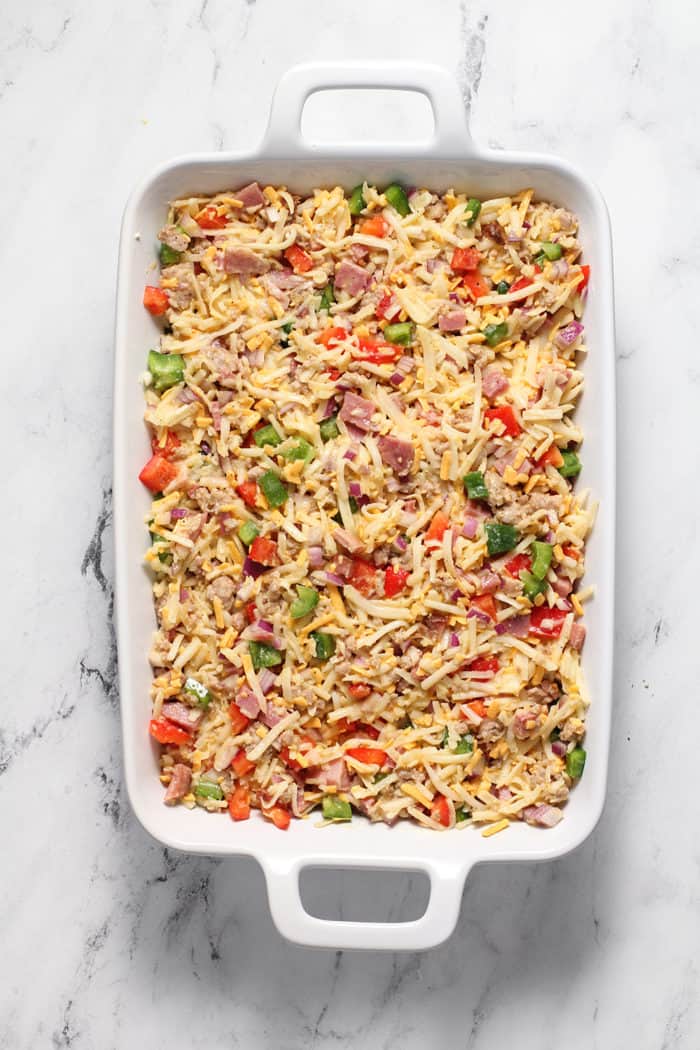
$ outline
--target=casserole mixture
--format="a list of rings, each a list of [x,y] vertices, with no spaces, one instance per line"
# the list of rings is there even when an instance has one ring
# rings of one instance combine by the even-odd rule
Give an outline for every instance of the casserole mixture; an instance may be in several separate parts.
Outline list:
[[[159,346],[148,357],[144,396],[153,454],[139,477],[153,494],[146,561],[151,572],[158,626],[150,655],[154,671],[150,732],[158,743],[165,802],[248,818],[253,807],[281,828],[318,807],[325,821],[350,820],[355,809],[376,822],[408,818],[435,830],[477,823],[490,835],[516,820],[552,827],[584,766],[585,694],[580,672],[583,606],[591,591],[579,588],[593,507],[575,487],[582,434],[571,416],[583,385],[581,312],[590,269],[580,261],[576,217],[526,191],[491,201],[398,186],[320,189],[307,198],[254,183],[234,192],[174,201],[159,237],[160,272],[145,289],[144,304],[163,325]]]

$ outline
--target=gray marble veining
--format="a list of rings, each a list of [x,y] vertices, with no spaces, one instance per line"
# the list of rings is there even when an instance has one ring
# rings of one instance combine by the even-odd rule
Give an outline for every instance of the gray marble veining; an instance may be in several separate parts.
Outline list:
[[[129,1050],[132,1046],[210,1048],[463,1048],[692,1050],[700,1044],[700,869],[696,793],[697,623],[689,590],[698,577],[696,456],[699,380],[695,318],[700,258],[697,206],[700,14],[694,4],[521,3],[514,6],[452,0],[343,6],[311,0],[106,1],[30,0],[0,10],[0,138],[2,142],[3,234],[0,244],[3,302],[4,457],[3,716],[0,725],[0,813],[5,841],[1,903],[0,1047]],[[174,153],[253,144],[261,135],[273,85],[283,68],[305,58],[393,56],[438,60],[457,74],[477,138],[497,146],[561,152],[591,173],[609,200],[615,240],[620,394],[619,565],[615,718],[608,807],[597,830],[580,850],[549,865],[478,868],[468,881],[459,928],[447,944],[421,956],[309,952],[282,941],[271,924],[260,871],[252,861],[181,857],[159,847],[135,823],[122,788],[114,629],[110,501],[111,345],[118,226],[127,191],[146,170]],[[342,876],[310,887],[319,908],[330,914],[361,906],[354,880]],[[415,902],[420,888],[407,879],[376,892],[387,914]]]

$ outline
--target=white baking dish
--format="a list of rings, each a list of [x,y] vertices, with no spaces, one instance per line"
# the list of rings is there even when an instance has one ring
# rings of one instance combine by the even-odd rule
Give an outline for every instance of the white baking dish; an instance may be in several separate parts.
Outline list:
[[[267,135],[254,153],[222,153],[176,159],[159,168],[135,190],[126,208],[121,237],[116,333],[114,436],[114,509],[120,687],[127,789],[136,817],[156,839],[178,850],[215,855],[248,854],[264,868],[273,918],[283,936],[303,944],[337,948],[424,949],[442,942],[456,926],[466,876],[475,864],[485,861],[543,860],[559,856],[580,844],[595,826],[604,802],[610,728],[614,581],[615,418],[614,335],[611,244],[607,210],[597,190],[569,164],[547,157],[486,150],[472,142],[457,85],[445,71],[428,65],[373,64],[311,65],[293,68],[280,81],[273,100]],[[587,554],[587,582],[597,584],[597,599],[587,607],[588,638],[583,651],[583,669],[593,699],[586,742],[588,757],[585,773],[565,809],[565,819],[551,831],[518,824],[493,837],[483,838],[478,829],[437,833],[403,822],[392,828],[355,818],[351,825],[318,829],[313,820],[295,821],[285,834],[258,816],[239,824],[203,811],[164,807],[154,747],[148,736],[150,669],[146,654],[154,625],[150,581],[141,563],[147,539],[143,519],[150,503],[136,476],[149,453],[140,382],[148,349],[156,344],[157,328],[141,304],[142,290],[152,271],[156,234],[171,198],[238,187],[252,180],[286,185],[301,193],[338,182],[348,189],[365,179],[382,186],[396,179],[440,191],[452,186],[484,199],[532,186],[538,195],[569,207],[579,216],[585,258],[592,270],[585,320],[590,353],[585,366],[587,387],[577,416],[586,433],[580,485],[590,487],[601,506]],[[303,141],[299,120],[307,97],[318,90],[343,87],[386,88],[417,91],[429,97],[435,117],[434,139],[418,147],[344,145],[322,150]],[[424,916],[406,923],[331,922],[310,916],[300,903],[299,874],[304,866],[421,870],[429,876],[432,893]]]

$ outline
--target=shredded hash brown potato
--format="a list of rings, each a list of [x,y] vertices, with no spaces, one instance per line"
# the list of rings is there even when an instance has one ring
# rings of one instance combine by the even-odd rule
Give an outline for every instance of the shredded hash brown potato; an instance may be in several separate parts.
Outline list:
[[[551,828],[583,768],[586,696],[581,674],[584,544],[595,514],[588,494],[575,488],[582,434],[572,416],[583,385],[581,315],[590,269],[581,263],[576,217],[526,191],[482,203],[462,193],[361,186],[348,197],[342,188],[319,189],[307,198],[256,183],[233,192],[173,201],[160,236],[160,282],[145,289],[144,304],[165,325],[143,380],[153,456],[139,477],[154,495],[148,522],[157,626],[150,655],[154,670],[150,732],[160,744],[165,801],[246,819],[255,807],[282,829],[320,805],[324,822],[346,820],[357,810],[373,821],[412,820],[435,830],[479,824],[491,835],[516,819]]]

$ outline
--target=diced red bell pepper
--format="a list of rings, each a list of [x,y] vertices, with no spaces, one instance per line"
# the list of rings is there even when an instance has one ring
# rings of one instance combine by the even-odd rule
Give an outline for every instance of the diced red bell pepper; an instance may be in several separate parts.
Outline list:
[[[160,316],[164,314],[169,306],[169,301],[166,293],[162,288],[155,286],[145,286],[143,296],[143,306],[154,316]]]
[[[346,754],[360,762],[367,765],[375,765],[382,766],[385,762],[387,758],[387,754],[383,749],[359,746],[347,750]]]
[[[348,683],[347,688],[348,692],[353,699],[358,700],[365,700],[371,693],[371,687],[366,683]]]
[[[564,555],[576,561],[579,561],[581,557],[581,552],[575,547],[571,545],[566,545],[562,547]]]
[[[495,599],[492,594],[483,594],[474,596],[471,600],[471,605],[475,606],[491,618],[495,622],[497,618],[497,608]]]
[[[347,339],[349,334],[347,330],[341,326],[331,326],[318,335],[316,341],[330,349],[334,349],[340,341]]]
[[[157,437],[154,435],[151,441],[152,453],[159,454],[168,460],[181,445],[180,441],[176,434],[172,431],[167,431],[165,442],[161,445]]]
[[[529,277],[525,276],[521,276],[511,285],[510,289],[510,293],[516,292],[528,287],[533,283],[533,279]]]
[[[469,702],[465,705],[480,718],[487,718],[487,710],[486,705],[483,699],[480,698]]]
[[[248,623],[253,623],[257,618],[257,612],[255,602],[251,601],[245,605],[245,612],[246,618]]]
[[[453,254],[450,265],[453,271],[460,273],[464,273],[476,270],[481,260],[481,253],[473,246],[468,248],[456,248]]]
[[[553,443],[547,450],[536,462],[537,468],[543,468],[547,465],[551,465],[558,469],[564,462],[560,449]]]
[[[523,431],[514,413],[513,408],[509,405],[488,408],[484,413],[484,421],[487,426],[491,421],[498,420],[503,424],[505,435],[516,437]]]
[[[543,638],[554,638],[559,636],[567,613],[565,609],[553,608],[543,605],[534,608],[531,613],[529,631],[532,636]]]
[[[250,795],[248,789],[241,785],[237,785],[229,799],[228,807],[231,818],[235,821],[240,821],[249,819],[250,815]]]
[[[299,771],[302,767],[299,761],[291,757],[289,747],[284,745],[280,750],[280,758],[288,768],[294,771]]]
[[[384,589],[385,597],[389,598],[394,597],[404,590],[410,572],[409,570],[388,566],[385,572],[385,585]]]
[[[258,486],[255,481],[251,480],[242,483],[236,486],[236,491],[248,507],[254,508],[257,506]]]
[[[297,244],[292,244],[284,253],[285,258],[290,264],[296,273],[305,273],[312,269],[314,265],[313,259],[306,251]]]
[[[425,535],[426,540],[431,541],[442,541],[445,533],[450,526],[450,520],[447,514],[442,511],[438,511],[433,518],[429,527]]]
[[[248,726],[250,719],[245,715],[234,701],[229,704],[229,710],[231,721],[231,731],[234,736],[239,734]]]
[[[350,584],[366,597],[369,597],[375,589],[376,585],[376,568],[373,563],[364,560],[359,558],[355,558],[352,564],[352,568],[348,577]]]
[[[499,660],[497,656],[481,656],[476,658],[467,664],[465,670],[472,672],[477,672],[481,673],[488,672],[495,673],[499,670],[500,664]]]
[[[278,559],[278,555],[276,543],[271,539],[264,537],[256,537],[251,544],[249,550],[249,557],[256,563],[270,567],[277,564]]]
[[[178,472],[177,468],[161,454],[157,453],[146,463],[139,475],[139,479],[150,491],[154,493],[163,491],[174,479]]]
[[[590,265],[584,264],[580,266],[583,276],[583,278],[576,288],[579,294],[587,287],[590,279],[590,275],[591,269]]]
[[[521,572],[525,571],[530,572],[532,565],[532,560],[530,556],[524,553],[515,556],[506,563],[504,567],[506,572],[515,579],[520,579]]]
[[[375,727],[366,723],[358,723],[358,731],[363,735],[373,740],[377,740],[380,735],[380,731]]]
[[[274,806],[270,809],[263,811],[265,817],[271,820],[276,827],[281,830],[286,830],[290,827],[291,816],[288,810],[281,806]]]
[[[430,814],[433,820],[437,822],[443,826],[448,827],[450,823],[450,814],[448,802],[445,796],[439,795],[433,801],[430,810]]]
[[[489,281],[477,270],[464,273],[463,284],[473,299],[476,300],[489,294],[491,290]]]
[[[208,205],[195,216],[195,220],[202,229],[220,229],[226,226],[228,222],[228,218],[224,215],[220,214],[217,208],[213,205]]]
[[[162,718],[149,720],[149,733],[161,744],[174,744],[176,745],[187,744],[191,742],[191,736],[183,729],[175,725],[166,719]]]
[[[330,377],[331,381],[335,381],[339,379],[341,374],[340,370],[335,368],[330,368],[325,370],[325,373]]]
[[[368,236],[383,238],[388,231],[389,225],[382,215],[377,215],[366,219],[359,224],[359,232]]]
[[[358,350],[352,350],[353,360],[364,361],[375,364],[394,363],[405,353],[403,347],[386,342],[368,338],[358,337]]]
[[[386,292],[379,301],[375,309],[375,316],[380,320],[388,318],[386,312],[392,301],[393,297],[392,293]]]
[[[244,750],[240,749],[231,761],[231,767],[236,775],[236,776],[241,777],[245,775],[255,768],[255,763],[249,760]]]

